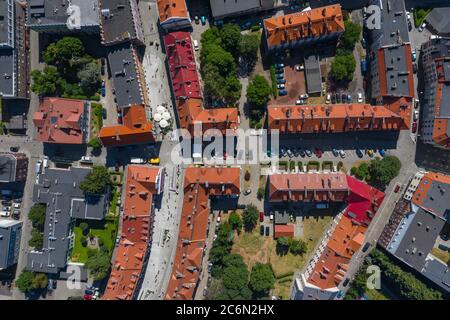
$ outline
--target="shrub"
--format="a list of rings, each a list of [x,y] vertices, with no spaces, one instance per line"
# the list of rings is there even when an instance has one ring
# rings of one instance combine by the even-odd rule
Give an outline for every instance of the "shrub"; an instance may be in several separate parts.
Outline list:
[[[88,146],[93,148],[95,149],[99,149],[103,146],[102,145],[100,138],[96,137],[92,138],[88,143]]]
[[[290,161],[289,163],[289,167],[290,171],[294,171],[295,169],[295,161]]]
[[[84,235],[80,237],[80,242],[83,247],[86,247],[87,245],[87,239]]]
[[[260,200],[264,198],[265,194],[265,188],[263,187],[259,187],[257,193],[257,198]]]
[[[245,173],[244,177],[245,181],[249,181],[251,177],[251,175],[249,171],[247,170]]]

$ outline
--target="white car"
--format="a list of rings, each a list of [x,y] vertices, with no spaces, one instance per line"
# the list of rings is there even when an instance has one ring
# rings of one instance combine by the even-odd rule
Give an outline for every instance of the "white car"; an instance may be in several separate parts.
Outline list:
[[[92,162],[92,161],[91,157],[87,156],[82,156],[81,161],[86,162]]]
[[[331,102],[331,94],[327,94],[326,99],[326,104],[330,104]]]
[[[363,101],[363,97],[361,92],[360,91],[357,95],[357,99],[358,103],[362,103]]]
[[[412,19],[411,18],[411,16],[410,12],[406,11],[406,15],[408,20]]]
[[[197,51],[199,50],[199,47],[198,40],[193,40],[193,42],[194,50]]]
[[[296,65],[295,68],[296,71],[303,71],[305,69],[304,66],[305,65]]]
[[[43,160],[43,164],[44,168],[48,168],[49,167],[48,160],[49,158],[46,156],[44,156]]]
[[[285,88],[285,84],[278,84],[277,87],[279,89],[284,89]]]
[[[422,23],[422,24],[418,29],[419,32],[421,32],[425,29],[426,25],[426,22]]]
[[[295,104],[298,105],[302,105],[304,102],[304,100],[303,100],[299,99],[301,100],[296,100]]]
[[[346,154],[344,150],[342,149],[340,149],[339,152],[339,154],[341,158],[345,158],[346,156]]]
[[[298,97],[301,99],[307,99],[309,97],[308,94],[302,94]]]
[[[13,206],[15,209],[20,209],[21,205],[20,203],[14,203]]]
[[[38,160],[36,164],[35,170],[36,172],[36,174],[40,174],[42,169],[42,160]]]
[[[413,118],[414,122],[415,120],[416,122],[419,117],[419,111],[418,110],[414,110]]]

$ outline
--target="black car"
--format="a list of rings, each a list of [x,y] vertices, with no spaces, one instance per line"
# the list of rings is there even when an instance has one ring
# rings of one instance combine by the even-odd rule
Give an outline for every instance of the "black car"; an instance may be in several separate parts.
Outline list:
[[[412,29],[412,24],[410,20],[408,20],[408,30],[411,31]]]
[[[417,73],[418,69],[417,63],[414,63],[413,66],[413,72],[416,73]]]
[[[270,230],[270,229],[267,225],[265,228],[265,235],[268,236],[269,236]]]
[[[347,103],[348,101],[347,97],[348,98],[347,94],[343,93],[341,95],[341,99],[342,103]]]
[[[346,278],[343,282],[342,286],[343,285],[345,288],[349,283],[350,282],[349,278]]]
[[[106,108],[102,108],[102,115],[103,119],[106,119],[107,117],[107,113]]]
[[[262,224],[260,227],[260,235],[262,235],[263,237],[264,233],[264,227]]]
[[[337,102],[337,98],[335,93],[334,92],[331,96],[331,103],[334,104]]]
[[[362,252],[366,252],[370,247],[371,245],[368,241],[364,246],[362,250]]]
[[[19,146],[11,146],[10,149],[11,152],[18,152],[20,148]]]

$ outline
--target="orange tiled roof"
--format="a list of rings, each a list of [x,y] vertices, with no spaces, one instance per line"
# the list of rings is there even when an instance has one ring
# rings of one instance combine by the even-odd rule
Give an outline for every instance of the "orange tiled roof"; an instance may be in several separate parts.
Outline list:
[[[264,20],[264,27],[266,31],[267,42],[269,47],[278,46],[288,42],[293,42],[308,38],[318,37],[337,32],[343,32],[345,28],[344,22],[341,10],[341,6],[337,4],[296,13],[290,14],[283,16],[275,16]]]
[[[367,229],[367,227],[356,224],[350,218],[343,216],[339,222],[327,243],[326,247],[317,262],[308,279],[308,282],[324,290],[327,289],[336,287],[341,282],[342,282],[348,269],[348,265],[353,255],[362,245],[364,241],[364,234]]]
[[[428,192],[432,185],[433,180],[434,181],[445,184],[449,184],[450,186],[450,176],[449,176],[434,172],[427,172],[421,180],[412,198],[412,202],[417,205],[419,206],[423,206],[423,202],[424,200],[427,196]]]
[[[274,238],[276,239],[280,237],[293,237],[294,235],[294,226],[293,224],[289,224],[285,225],[276,224],[274,228]]]
[[[312,173],[310,174],[276,174],[270,175],[269,194],[270,201],[338,201],[336,202],[344,201],[349,193],[349,188],[347,182],[346,175],[343,173]]]
[[[238,117],[238,112],[237,108],[225,108],[203,109],[201,100],[199,99],[178,100],[178,115],[181,128],[187,129],[193,136],[194,132],[194,124],[201,123],[203,134],[206,130],[214,128],[220,130],[222,134],[226,134],[226,130],[229,129],[234,131],[238,129],[239,122]]]
[[[167,300],[182,300],[193,299],[194,291],[196,287],[199,276],[205,243],[209,215],[208,200],[209,196],[214,195],[238,195],[240,191],[240,168],[203,168],[190,167],[185,170],[184,191],[184,197],[176,253],[171,276],[165,298]]]
[[[435,59],[436,71],[438,78],[435,95],[434,108],[434,115],[433,134],[432,136],[433,142],[440,146],[450,149],[450,137],[447,132],[449,131],[448,127],[450,124],[450,119],[441,117],[441,110],[442,100],[444,85],[448,85],[445,79],[444,64],[445,58],[441,57],[443,58]]]
[[[79,100],[60,98],[45,98],[40,101],[39,109],[35,113],[33,117],[33,122],[37,130],[37,140],[48,143],[75,144],[83,144],[84,142],[83,128],[81,127],[85,110],[85,101]]]
[[[372,106],[368,104],[337,104],[333,105],[299,106],[284,106],[274,105],[268,106],[268,127],[271,129],[279,129],[281,133],[299,133],[330,132],[364,131],[375,130],[399,130],[405,128],[404,121],[401,116],[383,106]]]
[[[188,18],[188,13],[185,0],[158,0],[157,2],[160,21],[162,23],[172,18]]]
[[[145,107],[142,105],[134,105],[134,106],[123,108],[123,125],[104,127],[99,131],[99,137],[102,142],[103,146],[108,147],[144,143],[153,142],[154,138],[152,128],[152,123],[146,120]]]
[[[125,200],[121,230],[121,238],[117,249],[116,258],[112,266],[112,270],[103,298],[105,300],[129,300],[134,297],[138,288],[138,283],[142,276],[144,261],[149,251],[148,242],[151,236],[151,230],[153,222],[152,209],[153,195],[159,193],[158,185],[162,183],[163,168],[158,167],[154,167],[142,165],[130,165],[127,167],[125,191]]]

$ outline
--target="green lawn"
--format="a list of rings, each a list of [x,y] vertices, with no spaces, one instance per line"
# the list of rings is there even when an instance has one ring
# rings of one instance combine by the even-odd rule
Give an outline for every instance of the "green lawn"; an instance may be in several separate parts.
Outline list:
[[[79,226],[80,222],[85,222],[89,224],[91,232],[96,238],[101,238],[104,244],[108,249],[111,254],[115,244],[115,239],[117,234],[117,230],[118,224],[117,220],[106,220],[98,222],[85,221],[81,220],[77,220],[76,226],[74,227],[74,231],[75,237],[74,246],[72,252],[72,256],[71,260],[74,262],[86,263],[88,255],[89,246],[83,247],[80,240],[82,236],[82,232]]]
[[[414,23],[416,28],[418,28],[424,21],[426,17],[431,11],[433,9],[429,8],[416,8],[418,9],[414,10],[413,17],[414,15]]]

